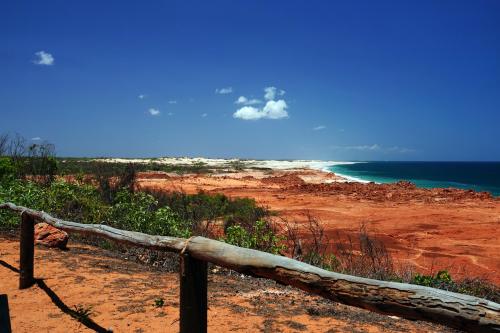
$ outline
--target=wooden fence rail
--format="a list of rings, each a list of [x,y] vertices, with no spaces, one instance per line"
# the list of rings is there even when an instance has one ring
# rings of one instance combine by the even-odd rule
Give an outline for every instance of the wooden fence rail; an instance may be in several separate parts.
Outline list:
[[[91,224],[83,224],[61,220],[45,213],[9,203],[0,204],[0,209],[8,209],[21,213],[22,218],[21,233],[20,288],[25,288],[33,284],[33,233],[34,223],[42,221],[64,231],[103,237],[114,241],[146,248],[180,253],[181,262],[181,273],[180,328],[181,332],[207,332],[207,276],[206,263],[208,262],[256,277],[271,279],[285,285],[290,285],[337,302],[366,309],[386,315],[395,315],[403,318],[429,321],[470,332],[500,332],[500,304],[475,297],[422,286],[376,280],[352,276],[328,271],[288,258],[250,249],[242,248],[202,237],[181,238],[150,235],[117,229],[105,225]]]

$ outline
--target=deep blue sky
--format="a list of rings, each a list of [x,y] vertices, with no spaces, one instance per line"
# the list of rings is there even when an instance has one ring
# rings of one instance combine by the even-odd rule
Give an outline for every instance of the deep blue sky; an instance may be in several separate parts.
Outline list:
[[[352,160],[500,160],[500,1],[434,1],[51,1],[5,0],[0,5],[0,132],[18,132],[30,139],[37,137],[55,143],[59,156],[186,156]],[[234,103],[241,96],[262,101],[249,111],[262,119],[248,121],[232,115],[245,105]],[[276,87],[274,120],[265,107],[265,87]],[[52,56],[39,65],[41,51]],[[233,93],[216,93],[229,86]]]

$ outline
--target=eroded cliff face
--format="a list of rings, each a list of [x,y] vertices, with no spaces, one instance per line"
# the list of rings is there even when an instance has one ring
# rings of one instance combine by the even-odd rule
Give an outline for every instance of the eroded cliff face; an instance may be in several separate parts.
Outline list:
[[[377,201],[402,201],[407,200],[429,202],[433,202],[471,200],[479,200],[481,201],[494,199],[489,192],[477,192],[470,190],[465,190],[449,188],[437,188],[431,189],[417,188],[413,183],[406,181],[398,181],[400,182],[389,184],[363,183],[356,183],[352,182],[348,183],[312,184],[291,185],[287,184],[292,190],[294,185],[296,190],[309,193],[321,192],[322,193],[344,195],[354,198]]]

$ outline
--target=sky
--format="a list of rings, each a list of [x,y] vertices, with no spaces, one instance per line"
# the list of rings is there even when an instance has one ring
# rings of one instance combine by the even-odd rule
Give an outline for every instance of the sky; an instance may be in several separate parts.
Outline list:
[[[45,140],[54,143],[59,156],[108,156],[131,157],[188,156],[277,159],[370,160],[460,160],[500,160],[500,0],[383,1],[93,1],[27,1],[5,0],[0,5],[0,133],[19,133],[34,143]]]

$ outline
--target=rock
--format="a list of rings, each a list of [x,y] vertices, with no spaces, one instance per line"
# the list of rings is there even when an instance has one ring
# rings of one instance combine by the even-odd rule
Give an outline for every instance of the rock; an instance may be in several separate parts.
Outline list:
[[[396,181],[396,185],[403,188],[408,189],[416,189],[416,185],[409,181],[401,180],[397,182]]]
[[[34,234],[35,232],[35,244],[38,244],[53,248],[66,249],[67,242],[69,237],[67,233],[52,226],[46,223],[39,223],[35,225]]]

